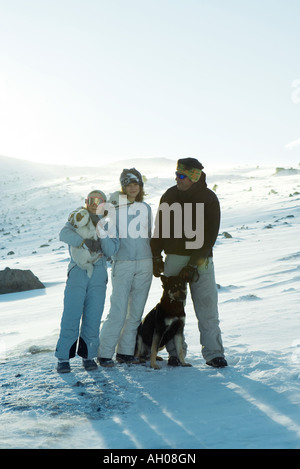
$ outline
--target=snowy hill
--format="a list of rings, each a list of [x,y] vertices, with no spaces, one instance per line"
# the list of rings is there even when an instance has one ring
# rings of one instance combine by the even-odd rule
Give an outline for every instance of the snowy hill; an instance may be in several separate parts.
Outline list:
[[[45,285],[45,289],[0,296],[0,448],[151,448],[162,449],[235,448],[300,448],[300,442],[300,205],[300,168],[205,168],[209,187],[215,189],[222,207],[222,224],[214,252],[214,260],[219,291],[219,306],[224,345],[229,366],[221,371],[206,366],[200,353],[199,336],[190,296],[186,304],[187,321],[185,332],[188,348],[188,360],[192,368],[169,368],[164,360],[160,372],[145,366],[118,365],[111,369],[100,369],[89,373],[84,371],[79,358],[73,359],[72,374],[61,376],[56,373],[54,351],[58,336],[68,261],[68,249],[57,237],[71,210],[84,202],[85,194],[98,187],[108,194],[119,188],[119,175],[123,168],[135,166],[146,176],[145,188],[148,201],[155,212],[161,194],[174,183],[175,161],[156,159],[127,161],[95,168],[78,168],[42,165],[0,156],[0,178],[2,201],[0,212],[0,271],[6,267],[32,270]],[[160,281],[154,277],[145,312],[157,303],[161,295]],[[104,316],[108,313],[111,286],[109,281]]]

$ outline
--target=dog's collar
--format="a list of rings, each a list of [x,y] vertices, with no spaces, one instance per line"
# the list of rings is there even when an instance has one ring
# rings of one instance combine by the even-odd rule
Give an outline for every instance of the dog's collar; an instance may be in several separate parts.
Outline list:
[[[162,298],[167,300],[171,303],[172,302],[179,302],[184,303],[186,300],[186,298],[182,299],[177,299],[171,298],[165,291]]]

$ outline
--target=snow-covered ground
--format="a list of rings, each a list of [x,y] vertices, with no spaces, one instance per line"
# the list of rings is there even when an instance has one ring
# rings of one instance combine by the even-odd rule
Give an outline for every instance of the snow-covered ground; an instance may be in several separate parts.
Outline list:
[[[146,366],[118,365],[111,369],[100,368],[93,372],[83,371],[80,358],[72,360],[72,372],[67,375],[57,375],[54,352],[58,336],[68,259],[67,247],[59,241],[58,235],[70,211],[82,204],[87,193],[96,187],[109,193],[119,188],[118,178],[123,167],[136,166],[147,178],[145,186],[148,201],[155,212],[161,194],[174,183],[175,161],[154,159],[133,161],[96,168],[75,168],[47,166],[0,157],[0,179],[2,203],[0,211],[0,271],[7,267],[31,270],[45,285],[46,289],[0,295],[0,448],[95,448],[118,449],[285,448],[300,448],[300,168],[284,169],[252,167],[216,168],[205,167],[209,188],[215,188],[222,207],[222,224],[214,252],[214,260],[219,291],[219,306],[224,345],[229,366],[219,370],[206,366],[201,355],[198,331],[190,296],[186,304],[187,320],[185,331],[191,368],[169,368],[165,359],[159,372]],[[157,303],[161,295],[160,281],[154,277],[145,313]],[[111,286],[109,281],[104,316],[108,313]]]

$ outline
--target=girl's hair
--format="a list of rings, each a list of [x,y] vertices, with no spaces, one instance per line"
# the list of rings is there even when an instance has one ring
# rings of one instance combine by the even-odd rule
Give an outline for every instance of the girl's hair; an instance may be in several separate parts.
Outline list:
[[[136,202],[142,202],[144,198],[145,194],[146,195],[144,191],[143,187],[140,186],[140,190],[138,194],[135,199]],[[121,187],[121,192],[122,194],[127,195],[125,191],[125,187]]]

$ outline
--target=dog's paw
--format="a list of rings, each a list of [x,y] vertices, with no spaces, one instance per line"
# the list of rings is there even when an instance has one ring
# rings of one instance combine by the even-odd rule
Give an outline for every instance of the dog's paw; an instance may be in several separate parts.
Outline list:
[[[150,364],[150,367],[154,369],[159,370],[160,368],[155,362],[154,364]]]
[[[146,358],[142,357],[137,357],[139,356],[135,357],[140,361],[138,362],[142,364],[146,363]]]
[[[192,367],[192,365],[188,363],[185,362],[181,364],[183,367]]]

